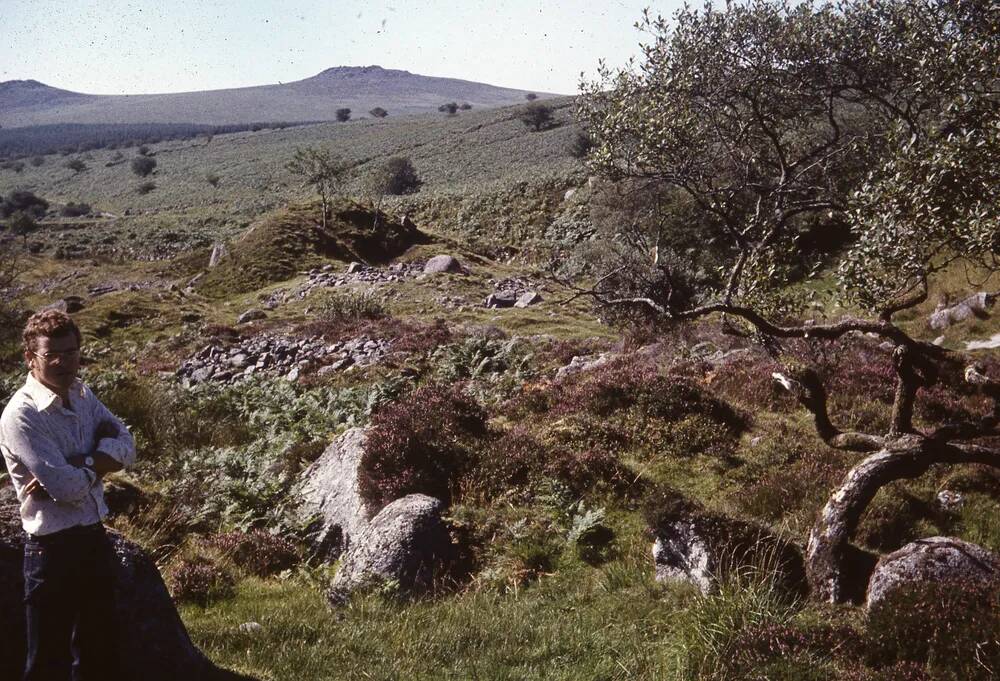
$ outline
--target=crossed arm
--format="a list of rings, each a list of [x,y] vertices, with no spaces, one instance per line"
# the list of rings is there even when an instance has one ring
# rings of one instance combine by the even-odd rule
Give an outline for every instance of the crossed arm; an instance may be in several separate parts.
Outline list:
[[[94,461],[93,465],[86,467],[97,474],[98,479],[103,478],[104,475],[122,470],[125,466],[112,456],[97,449],[104,440],[117,438],[121,433],[119,425],[114,421],[105,419],[101,421],[94,435],[94,444],[91,452],[67,457],[66,462],[75,468],[84,468],[86,456],[90,456]],[[34,477],[26,484],[24,490],[27,495],[38,495],[44,497],[51,497],[37,477]]]

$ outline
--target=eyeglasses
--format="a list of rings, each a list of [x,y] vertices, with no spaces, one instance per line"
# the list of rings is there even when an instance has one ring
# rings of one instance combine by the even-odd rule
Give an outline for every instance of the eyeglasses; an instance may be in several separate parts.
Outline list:
[[[42,353],[31,351],[35,356],[40,358],[47,362],[52,362],[57,359],[66,360],[76,359],[80,353],[79,347],[62,351],[49,351]]]

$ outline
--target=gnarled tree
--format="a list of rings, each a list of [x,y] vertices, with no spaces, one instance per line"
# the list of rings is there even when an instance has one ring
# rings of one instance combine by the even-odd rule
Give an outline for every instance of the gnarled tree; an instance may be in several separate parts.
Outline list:
[[[782,339],[837,341],[852,333],[874,334],[893,346],[896,388],[890,429],[884,433],[841,432],[830,420],[822,378],[810,368],[790,368],[775,375],[814,416],[818,434],[832,448],[867,453],[829,500],[810,536],[807,565],[814,594],[823,600],[844,601],[852,532],[878,488],[893,480],[921,475],[931,464],[973,462],[1000,466],[1000,453],[975,441],[1000,434],[1000,386],[971,367],[966,376],[993,398],[994,410],[977,421],[917,430],[912,416],[918,389],[934,385],[945,364],[955,364],[953,353],[915,338],[896,322],[898,314],[923,302],[935,275],[962,262],[987,275],[1000,269],[1000,6],[987,2],[872,0],[831,4],[754,1],[679,11],[672,22],[646,15],[643,25],[652,38],[640,63],[585,85],[577,114],[596,142],[587,161],[595,171],[626,186],[665,186],[710,235],[718,269],[714,277],[691,282],[692,260],[703,252],[668,252],[671,240],[661,240],[663,220],[646,220],[637,243],[619,239],[620,250],[631,255],[601,272],[595,287],[578,290],[605,305],[623,306],[663,319],[683,321],[719,314],[767,338],[780,357]],[[809,319],[809,299],[788,293],[791,280],[811,277],[830,261],[804,242],[818,231],[847,228],[850,237],[838,259],[836,303],[856,313],[837,319]]]

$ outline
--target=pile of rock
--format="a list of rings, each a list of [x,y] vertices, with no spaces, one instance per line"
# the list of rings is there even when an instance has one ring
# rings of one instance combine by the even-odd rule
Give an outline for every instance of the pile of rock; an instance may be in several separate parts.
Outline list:
[[[507,278],[498,280],[491,280],[494,290],[484,301],[484,306],[490,308],[506,308],[513,307],[524,308],[542,301],[543,299],[539,292],[542,287],[534,285],[525,279],[517,278]]]
[[[994,303],[997,296],[986,292],[979,292],[968,297],[951,306],[941,303],[927,321],[930,327],[935,330],[942,331],[955,324],[963,322],[974,317],[987,317],[989,309]]]
[[[358,262],[351,262],[346,271],[336,272],[333,265],[325,265],[319,268],[313,269],[308,272],[308,280],[297,289],[295,293],[300,299],[309,295],[311,291],[317,288],[328,288],[360,283],[366,283],[374,285],[396,283],[423,274],[425,264],[419,261],[406,263],[395,263],[385,268],[369,266]]]
[[[231,346],[208,345],[182,363],[175,374],[187,386],[207,381],[234,383],[255,376],[282,376],[289,380],[297,380],[302,373],[311,368],[319,366],[321,375],[355,366],[373,365],[389,351],[389,341],[369,339],[365,337],[329,344],[316,337],[302,339],[262,335],[243,340]]]

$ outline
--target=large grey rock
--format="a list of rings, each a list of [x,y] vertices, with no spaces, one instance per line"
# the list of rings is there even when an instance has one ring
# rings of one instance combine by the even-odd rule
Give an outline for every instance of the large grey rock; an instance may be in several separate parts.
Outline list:
[[[807,590],[804,563],[798,548],[763,527],[708,511],[691,501],[679,498],[664,506],[653,530],[655,539],[652,549],[656,580],[660,582],[684,582],[692,584],[705,594],[713,592],[720,578],[724,578],[733,571],[751,567],[773,573],[782,589],[803,596]]]
[[[332,562],[338,559],[344,550],[350,546],[354,538],[366,529],[369,523],[364,504],[359,491],[359,468],[364,451],[363,447],[366,431],[361,428],[352,428],[336,438],[318,459],[302,473],[298,489],[301,501],[300,511],[307,517],[314,517],[316,524],[313,540],[313,553],[319,560]]]
[[[871,608],[900,588],[915,583],[961,581],[983,582],[1000,578],[1000,558],[980,546],[952,537],[931,537],[906,544],[895,552],[885,555],[878,561],[868,586],[866,606]]]
[[[247,678],[216,668],[192,643],[155,565],[142,549],[112,531],[111,537],[116,557],[115,578],[115,594],[120,629],[112,634],[120,641],[123,669],[126,678],[147,681],[220,681]],[[16,503],[10,487],[5,485],[0,497],[0,628],[4,641],[4,654],[0,656],[0,679],[20,679],[25,657],[25,632],[22,571],[24,539]]]
[[[968,297],[951,306],[941,306],[929,317],[929,326],[935,330],[942,331],[954,324],[960,323],[974,317],[986,316],[989,309],[995,301],[995,297],[985,292],[979,292]]]
[[[430,586],[435,575],[450,559],[452,551],[449,534],[441,516],[444,502],[423,494],[412,494],[391,503],[373,517],[370,524],[345,551],[328,595],[332,604],[342,603],[350,593],[360,588],[392,583],[403,593],[419,592]]]
[[[505,292],[497,292],[488,295],[484,302],[484,306],[488,308],[513,308],[518,298],[513,294]]]
[[[429,259],[424,266],[424,273],[458,272],[462,271],[461,263],[455,257],[448,255],[438,255]]]
[[[237,317],[236,324],[239,325],[252,321],[264,319],[267,315],[264,311],[257,309],[249,309]]]
[[[543,300],[542,296],[537,292],[533,291],[527,291],[518,298],[514,304],[514,307],[521,308],[525,308],[538,303]]]
[[[213,247],[210,257],[208,268],[213,268],[219,265],[219,264],[228,254],[228,250],[225,244],[221,243],[215,243]]]
[[[558,369],[556,373],[556,380],[560,380],[568,376],[593,370],[602,366],[614,359],[615,355],[608,353],[603,353],[596,356],[575,356],[571,359],[570,363]]]

